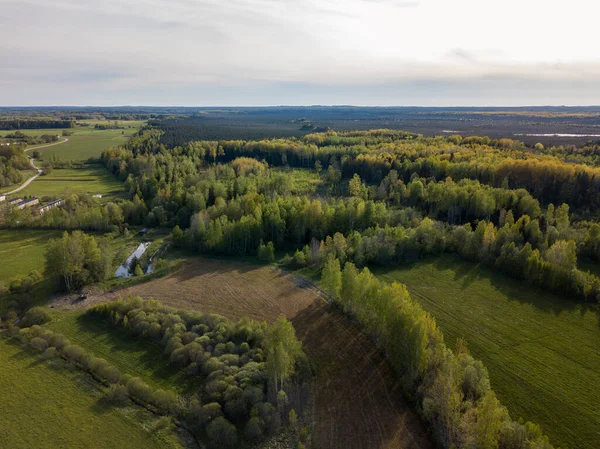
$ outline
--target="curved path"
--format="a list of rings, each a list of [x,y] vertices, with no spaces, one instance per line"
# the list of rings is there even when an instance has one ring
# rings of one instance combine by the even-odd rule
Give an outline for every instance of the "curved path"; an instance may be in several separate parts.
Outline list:
[[[25,181],[22,185],[15,189],[9,192],[4,193],[3,195],[10,195],[18,192],[24,189],[32,182],[38,177],[42,174],[42,170],[34,163],[35,159],[30,157],[30,164],[37,172],[36,174]],[[27,152],[31,150],[35,150],[40,148],[44,148],[64,143],[68,141],[68,138],[66,138],[59,142],[51,144],[43,145],[29,148],[23,151]]]

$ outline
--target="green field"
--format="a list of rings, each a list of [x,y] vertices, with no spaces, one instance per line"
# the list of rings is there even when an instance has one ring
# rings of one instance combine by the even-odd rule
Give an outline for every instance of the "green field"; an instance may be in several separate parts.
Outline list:
[[[26,276],[30,271],[35,269],[41,273],[44,271],[44,253],[46,244],[49,239],[58,237],[63,233],[59,231],[37,230],[8,229],[0,231],[0,271],[0,283],[6,283],[12,276]]]
[[[47,327],[69,338],[72,342],[81,346],[89,353],[97,357],[103,358],[116,367],[123,373],[142,378],[146,382],[155,389],[168,389],[183,393],[199,389],[200,385],[193,384],[199,378],[193,378],[186,373],[170,364],[168,356],[163,354],[163,345],[159,342],[133,337],[122,329],[88,316],[72,312],[55,313],[55,320],[48,324]]]
[[[24,129],[19,131],[27,135],[34,136],[40,136],[46,134],[59,136],[59,140],[68,139],[67,142],[54,145],[39,149],[43,159],[47,159],[54,155],[62,160],[72,160],[77,161],[86,160],[91,157],[99,157],[103,150],[111,146],[116,146],[125,143],[131,135],[139,129],[146,122],[137,120],[135,121],[119,121],[119,126],[123,126],[126,129],[114,129],[102,130],[94,129],[94,125],[98,123],[113,123],[108,121],[92,120],[82,120],[77,123],[89,123],[91,126],[77,126],[73,128],[62,129]],[[14,131],[0,131],[0,136],[14,133]],[[62,131],[73,132],[70,136],[62,137]],[[40,144],[31,146],[32,149],[44,145]]]
[[[172,433],[162,432],[158,435],[151,430],[155,417],[141,408],[131,406],[125,407],[116,407],[105,403],[97,384],[79,370],[67,367],[60,361],[41,361],[38,355],[25,350],[19,345],[0,340],[0,403],[2,407],[2,424],[0,428],[0,443],[3,448],[19,449],[82,448],[150,448],[181,447]]]
[[[121,134],[123,130],[100,130],[75,128],[74,134],[67,137],[67,142],[39,149],[43,160],[55,156],[61,160],[86,160],[91,157],[97,158],[101,155],[102,151],[111,146],[117,146],[126,142],[134,130],[125,130],[125,134]]]
[[[574,300],[559,297],[536,289],[491,270],[448,255],[392,270],[377,269],[373,272],[388,282],[399,281],[407,285],[413,295],[436,319],[444,333],[447,343],[453,346],[459,336],[466,338],[472,354],[483,361],[489,370],[493,388],[515,418],[522,417],[540,424],[555,445],[567,449],[597,449],[600,444],[600,312],[597,306],[583,305]]]
[[[54,169],[50,174],[38,177],[26,188],[11,196],[36,196],[41,199],[45,197],[61,197],[69,193],[103,194],[103,200],[108,199],[113,199],[123,193],[123,184],[113,176],[104,168],[100,166],[77,169]]]

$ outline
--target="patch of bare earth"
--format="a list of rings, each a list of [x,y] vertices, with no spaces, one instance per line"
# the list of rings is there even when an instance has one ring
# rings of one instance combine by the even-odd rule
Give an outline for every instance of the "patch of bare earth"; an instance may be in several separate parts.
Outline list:
[[[183,266],[171,275],[116,292],[91,296],[83,302],[73,304],[69,301],[57,302],[55,306],[70,309],[87,307],[93,304],[131,295],[157,299],[170,306],[220,314],[235,319],[247,316],[257,320],[273,321],[282,314],[292,321],[307,353],[317,366],[317,374],[313,383],[314,417],[312,447],[319,449],[428,449],[433,447],[418,417],[403,399],[399,386],[388,364],[358,324],[348,319],[322,299],[319,290],[306,281],[273,268],[222,260],[195,258],[187,260]]]

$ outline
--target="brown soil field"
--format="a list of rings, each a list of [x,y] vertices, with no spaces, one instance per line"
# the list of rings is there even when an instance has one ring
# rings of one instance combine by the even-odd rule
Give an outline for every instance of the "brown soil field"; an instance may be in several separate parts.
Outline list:
[[[316,376],[312,385],[313,423],[312,447],[316,449],[426,449],[434,447],[417,415],[403,399],[399,385],[386,361],[358,324],[345,317],[336,309],[328,305],[320,291],[310,283],[301,278],[287,274],[276,268],[226,260],[195,258],[188,260],[176,271],[168,276],[112,293],[92,296],[75,306],[68,300],[57,301],[54,305],[66,309],[87,307],[92,304],[130,295],[156,299],[171,306],[221,314],[234,320],[245,316],[260,320],[272,321],[282,314],[292,321],[307,353],[316,366]]]

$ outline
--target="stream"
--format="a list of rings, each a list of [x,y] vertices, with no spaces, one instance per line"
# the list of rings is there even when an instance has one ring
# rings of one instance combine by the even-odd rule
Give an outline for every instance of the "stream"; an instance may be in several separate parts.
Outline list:
[[[129,268],[134,257],[139,259],[144,253],[149,246],[150,246],[151,242],[146,242],[140,244],[137,248],[127,259],[123,264],[119,266],[115,273],[115,277],[123,278],[124,277],[130,277],[133,275],[129,273]]]

